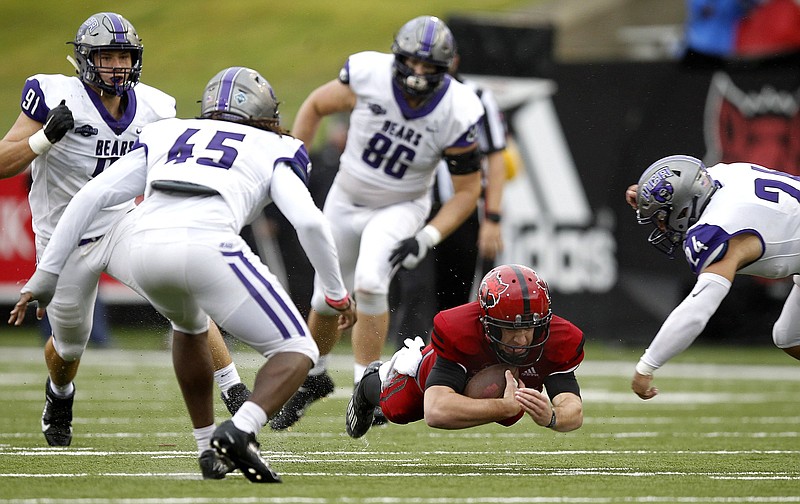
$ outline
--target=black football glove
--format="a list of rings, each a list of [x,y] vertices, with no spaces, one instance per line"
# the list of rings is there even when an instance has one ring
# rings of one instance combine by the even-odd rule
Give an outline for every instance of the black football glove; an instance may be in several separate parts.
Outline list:
[[[428,250],[434,246],[438,240],[433,234],[438,234],[438,230],[430,226],[426,226],[414,236],[403,240],[398,243],[393,250],[389,259],[392,266],[395,267],[400,264],[407,269],[413,269],[424,259],[427,254]]]
[[[58,106],[50,110],[47,116],[44,126],[44,133],[48,141],[52,144],[54,144],[61,140],[68,131],[74,127],[74,119],[71,111],[66,105],[63,99]]]

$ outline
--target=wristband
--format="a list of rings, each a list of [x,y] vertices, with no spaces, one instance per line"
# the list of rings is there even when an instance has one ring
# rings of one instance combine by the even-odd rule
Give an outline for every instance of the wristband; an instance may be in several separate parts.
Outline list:
[[[338,311],[344,311],[348,309],[351,304],[351,300],[349,294],[342,298],[343,299],[338,300],[334,300],[325,295],[325,300],[328,305]]]
[[[33,152],[38,156],[46,152],[51,148],[53,144],[48,140],[45,134],[44,129],[41,129],[32,135],[28,139],[28,143]]]
[[[555,411],[556,410],[552,409],[552,413],[550,422],[549,423],[545,428],[554,429],[556,425],[556,416]]]
[[[646,363],[640,359],[638,363],[636,364],[635,368],[636,372],[642,375],[647,376],[652,376],[654,372],[657,368]]]
[[[496,223],[500,223],[502,218],[501,214],[496,212],[491,212],[487,211],[485,214],[485,219],[491,222]]]
[[[429,224],[424,227],[421,232],[424,232],[430,238],[431,242],[431,246],[434,246],[440,243],[442,238],[441,234],[438,229],[433,226]]]

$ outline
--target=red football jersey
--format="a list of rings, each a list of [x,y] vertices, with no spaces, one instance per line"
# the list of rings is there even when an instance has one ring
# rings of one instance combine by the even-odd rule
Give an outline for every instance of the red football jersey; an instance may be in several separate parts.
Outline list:
[[[440,312],[434,319],[431,346],[435,354],[462,365],[466,368],[468,379],[485,367],[499,362],[484,333],[483,327],[479,319],[480,309],[478,301]],[[538,352],[531,352],[528,364],[519,367],[519,375],[526,387],[542,391],[544,378],[554,373],[573,371],[584,359],[583,345],[584,339],[582,331],[570,322],[554,314],[550,324],[550,334],[541,357],[538,361],[534,361]],[[433,359],[425,359],[431,360],[430,365],[423,365],[417,378],[423,388],[429,371],[433,364]]]
[[[384,387],[381,396],[381,406],[384,413],[394,423],[406,423],[424,418],[423,397],[427,378],[438,356],[460,364],[467,369],[467,380],[486,367],[500,362],[486,339],[480,319],[480,307],[477,301],[440,312],[435,316],[431,343],[422,350],[423,358],[415,378],[400,376]],[[535,361],[538,352],[532,352],[527,364],[519,367],[519,376],[527,388],[534,388],[541,392],[545,378],[551,374],[573,371],[584,359],[584,337],[582,331],[570,322],[553,314],[550,326],[550,334],[540,359]],[[508,425],[519,419],[519,415],[502,424]]]

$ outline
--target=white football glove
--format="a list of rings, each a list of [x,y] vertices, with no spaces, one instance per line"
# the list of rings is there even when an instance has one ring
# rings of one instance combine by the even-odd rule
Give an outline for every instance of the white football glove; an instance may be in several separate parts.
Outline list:
[[[380,370],[382,383],[387,383],[397,374],[401,374],[412,377],[415,377],[420,363],[422,359],[421,349],[425,347],[425,342],[418,336],[412,340],[408,338],[404,340],[404,348],[399,349],[393,356],[391,360],[381,366]]]

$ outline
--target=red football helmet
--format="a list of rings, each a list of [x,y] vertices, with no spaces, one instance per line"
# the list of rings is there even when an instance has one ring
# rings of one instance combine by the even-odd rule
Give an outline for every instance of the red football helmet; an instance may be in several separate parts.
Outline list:
[[[541,358],[545,343],[549,336],[549,327],[552,316],[548,286],[533,269],[522,265],[511,264],[496,267],[486,274],[482,280],[478,295],[481,311],[481,320],[486,338],[500,361],[515,366],[519,366],[529,362],[529,354],[537,348],[539,352],[535,360]],[[502,328],[514,329],[533,328],[534,334],[530,345],[519,346],[502,343]]]

